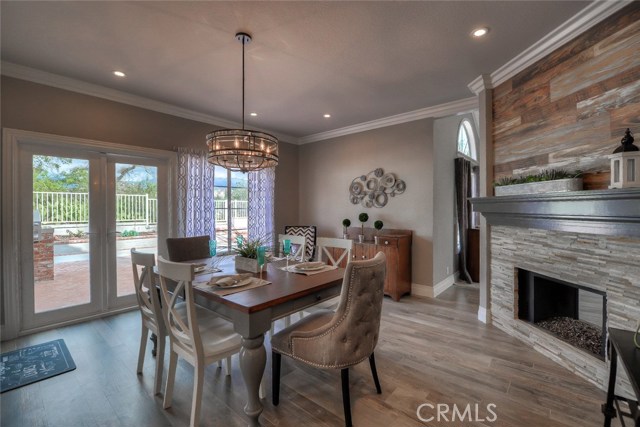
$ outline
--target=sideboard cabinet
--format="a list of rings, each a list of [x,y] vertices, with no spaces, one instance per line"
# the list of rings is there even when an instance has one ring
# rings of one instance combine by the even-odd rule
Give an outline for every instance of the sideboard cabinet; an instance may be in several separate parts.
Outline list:
[[[387,270],[384,288],[384,293],[397,301],[404,295],[411,292],[411,268],[412,264],[411,259],[412,231],[408,230],[381,230],[378,235],[378,244],[374,242],[375,230],[365,228],[365,239],[364,243],[359,243],[358,236],[361,232],[360,227],[349,227],[348,236],[354,243],[351,256],[353,260],[371,259],[380,251],[386,255],[387,263]],[[340,249],[334,249],[335,255],[339,256]],[[346,260],[343,260],[342,266],[346,266]]]

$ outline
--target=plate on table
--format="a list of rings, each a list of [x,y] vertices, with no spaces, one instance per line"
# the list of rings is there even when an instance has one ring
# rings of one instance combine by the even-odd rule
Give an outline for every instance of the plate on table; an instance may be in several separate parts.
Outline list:
[[[320,270],[326,267],[326,264],[325,264],[321,262],[305,262],[307,263],[302,263],[294,265],[293,267],[295,270],[302,271],[315,271]]]
[[[229,276],[212,279],[209,283],[210,285],[215,286],[222,289],[234,288],[244,286],[251,284],[253,278],[253,274],[243,274],[239,275]]]
[[[194,267],[194,273],[200,273],[206,270],[207,268],[207,264],[195,264]]]

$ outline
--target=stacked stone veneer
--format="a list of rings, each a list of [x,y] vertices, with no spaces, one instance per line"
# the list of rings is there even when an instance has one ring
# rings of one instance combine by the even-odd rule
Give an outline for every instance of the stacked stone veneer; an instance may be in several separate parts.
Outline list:
[[[635,331],[636,323],[640,318],[640,239],[595,235],[501,226],[491,227],[491,311],[493,324],[513,336],[527,343],[540,352],[605,390],[608,378],[608,363],[593,356],[518,318],[517,309],[517,269],[521,268],[605,292],[607,296],[607,326]],[[617,391],[632,397],[631,387],[620,367]]]
[[[54,280],[54,229],[42,229],[41,234],[41,240],[33,242],[34,258],[34,280],[37,281]]]

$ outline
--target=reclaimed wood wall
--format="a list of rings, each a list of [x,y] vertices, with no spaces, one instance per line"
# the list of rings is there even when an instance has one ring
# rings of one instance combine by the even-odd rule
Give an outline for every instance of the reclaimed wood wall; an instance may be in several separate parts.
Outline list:
[[[551,168],[586,171],[585,189],[606,189],[609,182],[609,161],[606,157],[618,146],[626,128],[630,128],[640,143],[640,2],[634,2],[565,45],[495,88],[493,101],[494,179],[536,172]]]

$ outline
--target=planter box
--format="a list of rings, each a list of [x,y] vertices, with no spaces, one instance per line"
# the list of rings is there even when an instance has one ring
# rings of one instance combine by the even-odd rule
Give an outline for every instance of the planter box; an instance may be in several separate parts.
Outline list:
[[[235,256],[235,266],[236,270],[241,270],[250,272],[255,273],[261,272],[256,259],[247,258],[239,256]]]
[[[583,182],[582,178],[570,178],[566,179],[546,181],[518,184],[505,186],[499,186],[495,187],[495,195],[498,196],[512,195],[531,194],[556,192],[579,191],[583,189]]]

